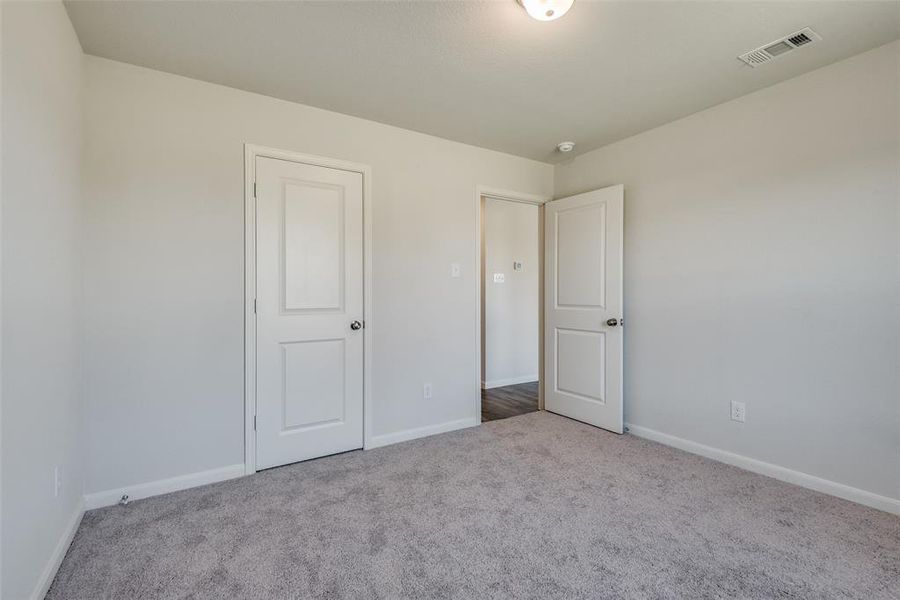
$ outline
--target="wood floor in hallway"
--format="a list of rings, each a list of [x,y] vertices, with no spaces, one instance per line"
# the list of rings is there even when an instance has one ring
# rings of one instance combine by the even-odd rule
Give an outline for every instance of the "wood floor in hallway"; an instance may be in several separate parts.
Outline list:
[[[497,420],[537,411],[538,407],[538,381],[482,390],[482,422]]]

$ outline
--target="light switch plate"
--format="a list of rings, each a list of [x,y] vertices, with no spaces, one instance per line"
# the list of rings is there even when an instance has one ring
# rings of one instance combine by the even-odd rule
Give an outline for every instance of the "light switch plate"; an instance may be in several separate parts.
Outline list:
[[[462,275],[461,274],[460,264],[455,262],[451,264],[451,277],[454,278],[458,278]]]
[[[522,262],[520,261],[514,261],[513,264],[513,270],[516,272],[520,272],[524,270],[524,266]]]

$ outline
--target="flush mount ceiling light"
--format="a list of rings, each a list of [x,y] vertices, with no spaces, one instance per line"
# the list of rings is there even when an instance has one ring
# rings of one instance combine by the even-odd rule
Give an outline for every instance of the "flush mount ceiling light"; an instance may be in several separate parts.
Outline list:
[[[527,12],[533,18],[540,21],[551,21],[563,16],[570,9],[575,0],[516,0]]]
[[[569,141],[565,141],[558,144],[557,146],[557,150],[562,153],[567,153],[573,151],[575,146],[574,142]]]

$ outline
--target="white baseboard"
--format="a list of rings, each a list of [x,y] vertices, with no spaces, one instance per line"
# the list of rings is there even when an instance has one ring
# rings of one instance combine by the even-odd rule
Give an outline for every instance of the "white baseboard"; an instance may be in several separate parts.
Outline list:
[[[512,378],[487,381],[482,381],[482,389],[491,389],[501,387],[526,383],[537,382],[539,378],[538,374],[533,374],[531,375],[526,375]]]
[[[215,469],[114,489],[89,494],[85,495],[85,509],[89,510],[113,505],[117,503],[123,495],[128,495],[130,500],[136,500],[235,478],[245,475],[245,465],[241,463]]]
[[[776,479],[891,513],[900,515],[900,500],[884,496],[825,479],[702,444],[633,424],[626,424],[628,431],[633,435],[670,446]]]
[[[85,511],[83,500],[79,500],[65,528],[61,537],[41,575],[39,580],[31,596],[31,600],[43,600],[48,592],[66,553],[78,529]]]
[[[373,436],[366,447],[367,450],[424,437],[475,426],[480,424],[480,418],[467,418],[434,425],[400,431],[388,434]]]

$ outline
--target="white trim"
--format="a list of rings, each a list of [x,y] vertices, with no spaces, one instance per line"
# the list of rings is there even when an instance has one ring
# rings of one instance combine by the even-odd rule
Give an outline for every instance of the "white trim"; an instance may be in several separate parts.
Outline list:
[[[72,542],[83,517],[85,509],[83,499],[79,499],[75,508],[61,536],[30,597],[33,600],[43,600],[48,592],[68,549]]]
[[[691,441],[637,425],[626,424],[626,430],[633,435],[696,454],[779,480],[891,513],[900,515],[900,500],[884,496],[815,476]]]
[[[248,475],[256,472],[256,442],[255,438],[256,388],[256,316],[254,306],[256,295],[256,213],[254,187],[255,181],[255,163],[256,153],[252,147],[245,144],[244,149],[245,162],[244,171],[245,195],[245,228],[244,241],[245,277],[244,281],[245,297],[245,316],[244,339],[245,352],[244,363],[244,402],[245,406],[244,441],[244,454],[245,468],[244,473]]]
[[[365,449],[371,449],[420,438],[475,426],[480,424],[480,408],[479,410],[479,417],[475,419],[469,418],[416,428],[401,431],[392,433],[373,436]]]
[[[481,197],[487,197],[495,199],[538,205],[543,204],[553,199],[549,196],[545,196],[534,194],[499,189],[481,185],[476,185],[476,195],[479,201]]]
[[[128,495],[130,500],[137,500],[236,478],[245,475],[245,466],[242,462],[228,466],[180,476],[103,491],[85,495],[84,500],[85,509],[88,510],[115,505],[123,495]]]
[[[527,375],[504,379],[488,381],[482,382],[482,389],[491,389],[501,387],[526,383],[537,382],[539,378],[538,374],[530,374],[532,375]]]
[[[363,193],[364,281],[363,290],[364,348],[363,447],[368,449],[372,438],[372,367],[374,331],[373,256],[372,173],[371,166],[331,158],[299,153],[250,144],[244,144],[245,214],[245,391],[245,420],[244,437],[245,459],[244,474],[256,473],[256,442],[253,424],[256,411],[256,320],[253,305],[256,295],[255,283],[256,279],[256,214],[253,187],[256,178],[255,167],[257,157],[265,157],[360,173],[363,177]]]
[[[475,365],[474,376],[473,413],[476,425],[480,424],[482,380],[482,309],[481,305],[482,297],[482,254],[481,250],[482,240],[482,197],[525,203],[540,206],[552,200],[552,196],[547,196],[499,189],[479,184],[475,190],[475,271],[475,305],[476,315],[475,322],[474,353]],[[539,344],[543,345],[543,328],[541,324],[540,339]],[[538,251],[543,256],[543,246]],[[538,294],[543,295],[543,286]],[[543,274],[540,274],[541,287]],[[539,233],[539,241],[543,235]]]

